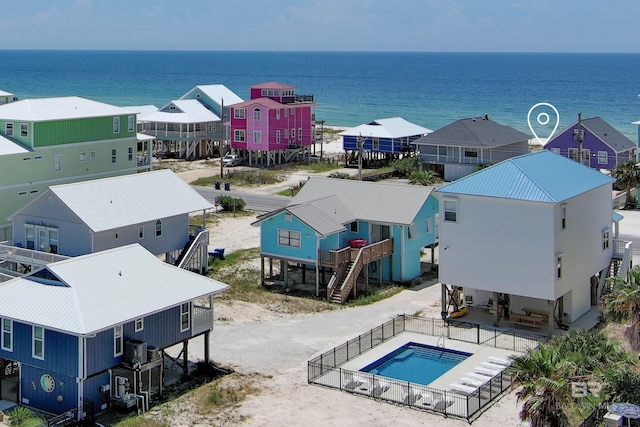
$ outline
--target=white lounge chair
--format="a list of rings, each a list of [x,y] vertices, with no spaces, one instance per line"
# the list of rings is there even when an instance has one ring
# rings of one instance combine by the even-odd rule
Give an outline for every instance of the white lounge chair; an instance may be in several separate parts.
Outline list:
[[[494,363],[500,365],[506,366],[510,366],[511,365],[511,361],[510,360],[492,356],[489,356],[488,358],[489,362]]]
[[[472,372],[470,372],[465,375],[466,377],[480,381],[484,384],[490,381],[492,377]]]
[[[483,385],[486,381],[475,379],[468,377],[464,376],[466,377],[462,377],[459,379],[459,383],[465,385],[469,385],[478,388]]]
[[[506,367],[506,366],[496,364],[488,362],[482,362],[480,365],[489,369],[491,369],[497,371],[502,371],[507,368]]]
[[[384,393],[389,390],[390,386],[387,382],[378,380],[375,380],[372,387],[371,392],[372,396],[377,397],[379,397]]]
[[[407,394],[406,392],[403,401],[406,404],[410,405],[414,405],[420,400],[422,396],[420,392],[417,392],[411,388],[409,388]]]
[[[477,373],[483,374],[493,378],[494,377],[498,376],[500,373],[500,371],[498,371],[481,366],[478,366],[473,369]]]
[[[358,376],[349,376],[344,379],[343,387],[344,389],[353,390],[359,387],[363,384],[364,384],[364,379]]]
[[[452,405],[453,405],[454,401],[455,400],[442,398],[436,402],[433,406],[433,410],[441,412],[444,412],[446,408]]]
[[[465,394],[471,394],[477,391],[478,389],[477,387],[473,387],[456,383],[451,383],[449,386],[451,390]]]

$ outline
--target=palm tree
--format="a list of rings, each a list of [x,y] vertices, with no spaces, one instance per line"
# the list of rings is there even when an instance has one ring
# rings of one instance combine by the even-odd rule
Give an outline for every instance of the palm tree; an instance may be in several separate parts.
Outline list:
[[[633,206],[634,204],[631,194],[631,190],[638,187],[640,184],[640,168],[635,160],[631,160],[618,165],[612,170],[611,176],[616,179],[616,184],[618,188],[623,189],[626,193],[625,207]]]
[[[409,180],[411,184],[417,184],[425,186],[428,186],[438,182],[442,181],[438,173],[432,170],[428,170],[424,171],[415,171],[411,172]]]
[[[512,387],[522,387],[516,394],[518,402],[524,401],[519,417],[523,421],[529,421],[532,427],[538,427],[555,426],[562,427],[570,425],[566,411],[571,401],[570,384],[568,379],[559,368],[562,361],[562,356],[554,347],[547,344],[541,344],[535,349],[531,349],[524,355],[513,358],[513,362],[508,371],[513,374],[512,381]]]
[[[623,278],[615,277],[609,280],[613,282],[613,292],[605,296],[603,300],[604,304],[604,315],[605,319],[618,323],[629,322],[626,327],[623,336],[628,342],[632,350],[636,351],[640,350],[640,268],[636,265],[629,273],[629,281],[625,281]]]

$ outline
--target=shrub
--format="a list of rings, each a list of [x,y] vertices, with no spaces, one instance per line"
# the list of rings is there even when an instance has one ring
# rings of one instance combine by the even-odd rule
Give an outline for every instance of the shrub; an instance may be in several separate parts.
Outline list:
[[[328,176],[332,178],[345,179],[349,179],[351,178],[350,174],[343,172],[333,172]]]
[[[230,196],[220,196],[218,200],[224,211],[234,212],[235,211],[242,211],[246,205],[246,203],[243,199],[239,198],[234,198]]]
[[[402,159],[394,161],[391,166],[394,168],[396,175],[404,178],[408,178],[412,172],[420,170],[420,166],[421,162],[419,157],[415,156],[410,157],[406,157]]]
[[[8,414],[10,418],[10,425],[15,426],[20,426],[31,418],[33,417],[33,412],[25,407],[19,406],[12,410]]]

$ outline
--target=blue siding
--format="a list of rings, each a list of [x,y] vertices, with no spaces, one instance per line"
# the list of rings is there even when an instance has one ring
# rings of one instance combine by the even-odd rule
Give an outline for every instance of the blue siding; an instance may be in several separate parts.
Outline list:
[[[13,350],[11,352],[0,350],[0,357],[37,367],[72,376],[77,376],[78,358],[78,338],[73,336],[63,334],[55,331],[45,330],[44,351],[44,360],[37,359],[32,357],[32,326],[22,323],[13,321]]]
[[[363,149],[368,151],[386,153],[401,153],[410,150],[416,150],[416,144],[412,143],[422,135],[408,137],[410,142],[406,142],[407,138],[378,138],[378,149],[374,150],[373,147],[373,137],[364,137],[364,142]],[[358,150],[357,141],[357,136],[343,136],[343,150]]]
[[[316,247],[316,236],[315,231],[292,215],[292,222],[285,221],[285,211],[275,216],[266,220],[261,223],[261,253],[274,254],[286,258],[290,258],[302,260],[307,260],[315,263],[317,258]],[[278,229],[296,231],[300,232],[300,248],[280,245],[278,242]]]
[[[95,403],[95,411],[99,412],[103,410],[102,406],[109,403],[110,392],[102,393],[99,391],[101,386],[110,384],[110,375],[108,371],[90,377],[83,381],[82,385],[83,395],[84,399],[89,399]]]
[[[60,414],[77,407],[78,394],[77,391],[77,385],[75,377],[65,375],[49,370],[23,364],[21,367],[21,389],[22,403],[30,407],[56,414]],[[49,374],[55,381],[55,388],[50,392],[45,391],[41,384],[42,375]]]
[[[191,329],[180,333],[180,306],[170,309],[144,318],[144,331],[135,332],[135,321],[123,325],[123,350],[127,341],[133,339],[146,342],[150,346],[154,346],[158,348],[165,348],[180,342],[191,337]],[[87,375],[92,375],[116,366],[122,362],[123,356],[114,357],[114,341],[113,328],[97,333],[96,337],[87,339]]]

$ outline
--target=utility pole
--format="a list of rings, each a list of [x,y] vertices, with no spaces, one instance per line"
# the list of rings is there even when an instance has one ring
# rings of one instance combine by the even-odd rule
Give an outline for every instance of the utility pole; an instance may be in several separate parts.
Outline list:
[[[578,162],[582,164],[583,162],[582,154],[583,150],[584,135],[584,131],[582,127],[582,121],[581,117],[583,113],[579,112],[578,117],[578,128],[574,130],[574,138],[578,143]]]
[[[222,152],[226,134],[226,131],[224,123],[224,99],[225,98],[221,97],[221,133],[222,137],[220,143],[219,151],[220,155],[220,175],[222,181],[223,175],[223,152]]]
[[[359,151],[358,160],[358,180],[362,182],[362,161],[363,151],[364,139],[361,134],[357,137],[357,143]]]

